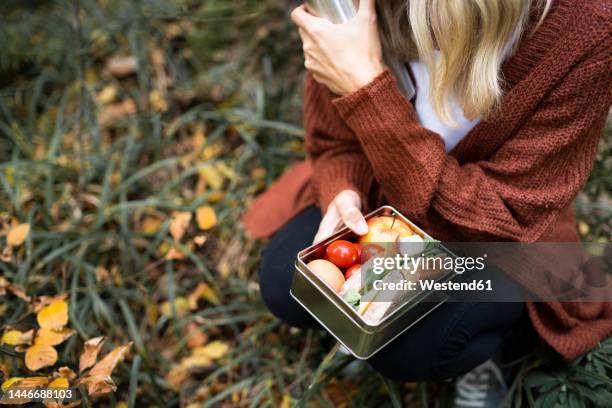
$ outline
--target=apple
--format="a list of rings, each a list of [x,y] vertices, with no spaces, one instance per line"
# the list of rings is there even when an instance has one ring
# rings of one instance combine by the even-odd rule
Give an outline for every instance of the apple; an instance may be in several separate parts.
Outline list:
[[[379,242],[383,243],[388,242],[397,242],[404,238],[410,237],[414,234],[409,225],[398,217],[387,215],[383,215],[370,218],[367,222],[368,226],[368,233],[360,237],[359,242],[364,243]]]

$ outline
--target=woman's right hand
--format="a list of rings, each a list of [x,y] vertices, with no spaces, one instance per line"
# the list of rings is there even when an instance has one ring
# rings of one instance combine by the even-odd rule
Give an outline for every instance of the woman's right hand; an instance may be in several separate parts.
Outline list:
[[[365,235],[368,231],[368,227],[361,210],[362,205],[359,193],[352,190],[343,190],[335,197],[329,205],[325,214],[321,222],[317,233],[314,239],[315,243],[333,234],[340,225],[345,225],[354,232],[359,235]]]

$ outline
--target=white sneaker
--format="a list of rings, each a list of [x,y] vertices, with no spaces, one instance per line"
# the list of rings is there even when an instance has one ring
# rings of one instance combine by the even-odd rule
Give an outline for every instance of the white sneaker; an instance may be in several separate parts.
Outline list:
[[[455,387],[455,392],[454,407],[459,408],[498,408],[507,392],[507,387],[500,369],[491,359],[487,361],[475,368],[457,380]]]

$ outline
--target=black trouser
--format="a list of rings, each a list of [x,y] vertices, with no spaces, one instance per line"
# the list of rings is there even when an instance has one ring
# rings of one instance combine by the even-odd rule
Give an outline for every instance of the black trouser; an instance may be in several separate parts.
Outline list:
[[[505,333],[519,323],[524,312],[524,304],[519,302],[511,303],[486,303],[446,302],[366,361],[383,375],[395,379],[409,381],[442,380],[463,374],[487,360],[500,350]],[[289,292],[292,281],[296,253],[311,244],[321,219],[321,213],[316,207],[310,207],[294,218],[273,237],[264,251],[260,275],[261,294],[266,305],[277,317],[292,326],[304,328],[321,328],[308,312],[292,298]]]

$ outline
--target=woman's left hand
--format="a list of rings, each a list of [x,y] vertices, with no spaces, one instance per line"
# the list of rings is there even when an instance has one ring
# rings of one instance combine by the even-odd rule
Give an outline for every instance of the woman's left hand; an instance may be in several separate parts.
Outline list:
[[[333,92],[342,96],[350,93],[369,83],[384,70],[381,47],[376,22],[375,0],[360,0],[358,12],[356,16],[344,24],[334,24],[325,19],[317,17],[309,13],[304,5],[297,7],[291,14],[292,19],[298,27],[303,44],[306,69],[311,72],[316,81],[326,86]]]

